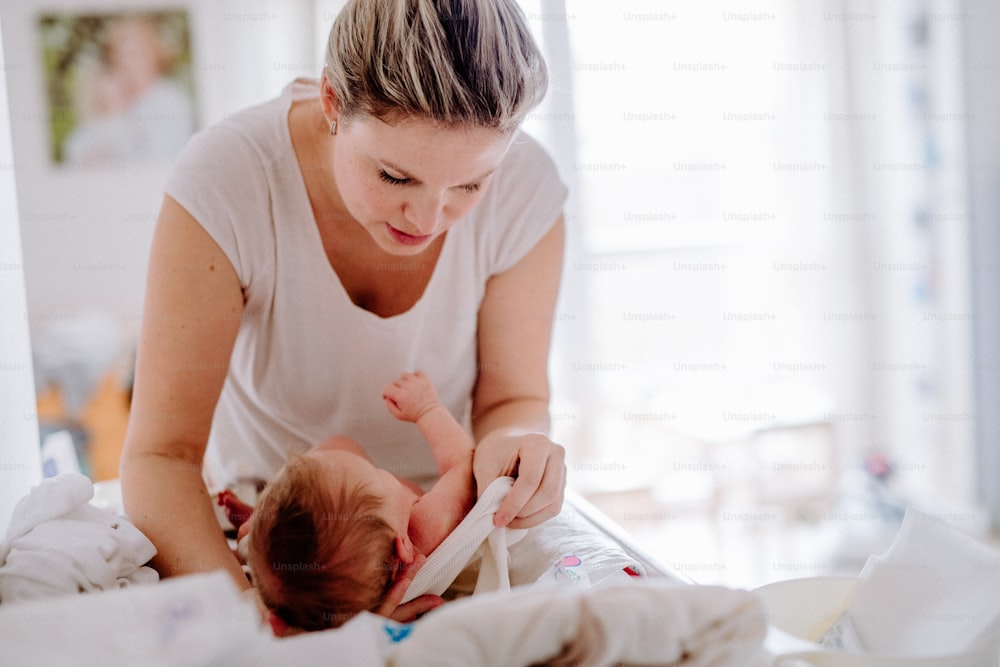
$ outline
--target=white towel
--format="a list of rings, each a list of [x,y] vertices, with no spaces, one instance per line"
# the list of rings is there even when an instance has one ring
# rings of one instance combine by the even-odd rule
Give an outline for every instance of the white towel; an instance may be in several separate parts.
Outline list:
[[[858,584],[842,623],[851,622],[867,652],[911,656],[952,655],[977,649],[995,648],[1000,642],[1000,554],[944,522],[910,508],[892,545],[884,554],[871,557],[860,574]]]
[[[443,606],[415,624],[409,638],[398,644],[388,664],[398,667],[433,665],[440,667],[474,665],[483,667],[532,664],[571,665],[651,664],[696,667],[746,667],[768,664],[762,645],[766,630],[765,615],[757,597],[746,591],[720,587],[679,584],[658,578],[614,583],[599,587],[523,588],[468,597]]]
[[[82,475],[67,474],[45,480],[18,502],[11,517],[4,540],[0,545],[0,601],[5,605],[15,601],[116,588],[136,583],[150,583],[159,580],[155,570],[144,566],[156,553],[155,547],[126,517],[113,515],[88,504],[94,493],[92,481]]]

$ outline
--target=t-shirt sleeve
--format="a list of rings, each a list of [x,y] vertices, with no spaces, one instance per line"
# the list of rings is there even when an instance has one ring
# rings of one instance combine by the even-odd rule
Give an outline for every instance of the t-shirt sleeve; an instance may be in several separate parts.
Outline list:
[[[515,139],[490,189],[488,202],[484,197],[485,217],[482,239],[485,243],[484,252],[490,276],[501,273],[516,265],[541,239],[550,229],[562,211],[568,190],[559,175],[553,160],[539,143],[528,135],[520,134]]]
[[[270,229],[270,197],[269,186],[261,156],[255,148],[239,131],[223,126],[212,126],[195,135],[181,153],[166,184],[165,191],[192,215],[218,244],[232,264],[244,289],[250,287],[260,266],[261,253],[273,245],[273,234]],[[270,243],[266,237],[271,234]]]

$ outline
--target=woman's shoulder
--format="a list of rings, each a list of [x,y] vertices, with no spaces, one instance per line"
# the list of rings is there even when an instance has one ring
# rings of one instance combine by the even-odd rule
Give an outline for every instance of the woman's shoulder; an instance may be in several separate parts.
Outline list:
[[[501,168],[505,172],[519,175],[525,180],[532,180],[541,177],[558,179],[559,175],[553,158],[542,144],[533,136],[521,130],[514,138]]]
[[[289,145],[287,124],[288,112],[293,102],[308,97],[310,90],[317,88],[308,81],[297,79],[286,86],[278,96],[229,113],[215,120],[194,135],[182,153],[179,162],[204,161],[217,164],[224,163],[229,168],[239,169],[250,166],[247,162],[273,162],[287,159]]]
[[[560,205],[565,198],[566,187],[553,158],[546,148],[535,138],[521,131],[513,140],[509,150],[495,176],[487,197],[492,200],[485,208],[508,212],[512,207],[527,213],[536,204],[541,204],[543,208],[548,208],[552,200],[558,200]]]
[[[285,148],[288,142],[281,139],[287,128],[280,123],[287,114],[281,111],[287,101],[276,98],[225,117],[198,132],[182,150],[165,185],[165,192],[186,209],[215,240],[233,264],[244,286],[256,281],[273,256],[273,236],[272,203],[286,169],[290,148]]]
[[[478,206],[477,221],[472,227],[484,266],[489,274],[501,272],[514,265],[542,238],[559,216],[567,195],[567,189],[551,156],[538,140],[522,131],[516,136],[487,193]]]
[[[521,132],[514,138],[509,150],[496,174],[488,196],[502,211],[510,207],[521,208],[535,200],[559,199],[560,204],[565,197],[566,189],[556,164],[549,152],[537,139],[525,133]]]

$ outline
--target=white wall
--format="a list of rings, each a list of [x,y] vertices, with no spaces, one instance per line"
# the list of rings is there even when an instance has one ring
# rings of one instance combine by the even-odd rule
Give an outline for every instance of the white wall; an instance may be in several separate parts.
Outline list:
[[[5,67],[10,89],[13,148],[17,161],[16,187],[19,199],[30,329],[34,338],[49,325],[98,311],[116,322],[128,340],[137,330],[142,306],[148,248],[171,161],[87,170],[67,170],[51,164],[47,154],[47,113],[36,15],[15,3],[1,3],[0,14],[9,37],[4,45]],[[313,3],[308,0],[266,0],[244,4],[213,0],[209,2],[170,3],[171,7],[187,5],[192,36],[193,69],[200,127],[212,123],[235,111],[278,94],[285,83],[298,76],[317,77],[321,62],[314,51]],[[69,13],[137,11],[150,4],[150,0],[62,0],[46,4],[46,10]]]
[[[41,479],[38,426],[34,398],[34,385],[26,313],[23,266],[14,179],[16,171],[10,133],[6,69],[0,66],[0,536],[5,533],[10,514],[16,501]],[[0,43],[6,28],[0,20]]]

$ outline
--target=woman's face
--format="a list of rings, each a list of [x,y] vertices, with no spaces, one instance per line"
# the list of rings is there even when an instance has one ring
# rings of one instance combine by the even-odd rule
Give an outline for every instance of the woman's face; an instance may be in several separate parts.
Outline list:
[[[349,214],[363,226],[382,250],[395,255],[416,255],[464,216],[479,202],[511,144],[513,133],[501,134],[489,129],[472,127],[445,127],[428,120],[411,118],[392,123],[369,117],[360,117],[340,126],[335,139],[333,165],[337,188]]]

